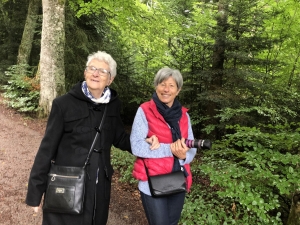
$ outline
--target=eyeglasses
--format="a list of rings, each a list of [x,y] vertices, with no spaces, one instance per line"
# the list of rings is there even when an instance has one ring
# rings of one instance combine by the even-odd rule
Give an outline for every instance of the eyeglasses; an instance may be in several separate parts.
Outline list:
[[[97,68],[93,66],[87,66],[86,69],[87,72],[93,73],[97,72],[96,73],[100,75],[98,76],[107,77],[109,75],[111,75],[111,73],[105,69],[101,68]]]

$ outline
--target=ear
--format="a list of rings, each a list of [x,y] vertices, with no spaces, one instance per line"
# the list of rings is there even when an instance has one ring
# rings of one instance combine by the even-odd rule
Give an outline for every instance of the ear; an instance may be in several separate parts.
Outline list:
[[[85,69],[84,71],[84,80],[86,80],[86,75],[87,71]]]
[[[178,89],[176,96],[180,93],[181,89]]]
[[[113,81],[115,77],[111,77],[109,81],[108,79],[108,83],[107,86],[109,86]]]

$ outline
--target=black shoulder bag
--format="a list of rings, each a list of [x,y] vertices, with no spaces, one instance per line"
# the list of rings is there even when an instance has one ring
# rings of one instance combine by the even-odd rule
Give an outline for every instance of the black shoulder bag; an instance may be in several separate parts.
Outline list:
[[[93,142],[90,149],[87,157],[83,167],[71,167],[55,165],[55,163],[52,163],[48,176],[47,190],[46,190],[43,208],[44,212],[66,213],[73,214],[81,214],[83,211],[83,207],[85,191],[86,167],[88,163],[103,124],[104,119],[106,114],[106,104],[105,106],[104,113],[100,124]]]
[[[143,159],[146,172],[148,179],[149,186],[151,194],[154,197],[159,197],[166,196],[182,192],[186,192],[186,183],[184,171],[184,167],[179,165],[181,169],[178,171],[172,171],[171,173],[159,175],[150,176],[148,170],[148,169]],[[173,168],[179,164],[178,158],[174,157],[174,163]]]

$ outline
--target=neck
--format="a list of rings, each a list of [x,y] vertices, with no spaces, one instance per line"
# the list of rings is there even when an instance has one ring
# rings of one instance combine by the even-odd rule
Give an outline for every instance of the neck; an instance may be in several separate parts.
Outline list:
[[[102,96],[103,90],[91,90],[89,89],[90,92],[94,98],[98,99]]]

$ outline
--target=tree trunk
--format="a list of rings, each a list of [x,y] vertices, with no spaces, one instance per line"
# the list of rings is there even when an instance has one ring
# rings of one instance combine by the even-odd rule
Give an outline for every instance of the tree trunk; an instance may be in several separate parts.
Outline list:
[[[217,27],[217,33],[213,51],[212,71],[212,75],[209,90],[211,94],[213,99],[221,93],[222,85],[223,81],[224,59],[225,48],[226,48],[225,44],[227,28],[227,17],[228,11],[227,13],[228,7],[226,1],[220,0],[218,4]],[[211,101],[207,110],[210,117],[211,118],[209,122],[211,124],[219,124],[218,119],[214,118],[217,112],[218,107],[218,103],[214,101]],[[220,134],[216,128],[213,133],[216,139],[220,139]]]
[[[287,225],[295,225],[300,224],[300,192],[295,192],[292,199],[292,203],[288,220]]]
[[[65,33],[65,0],[42,0],[43,8],[43,16],[42,33],[41,44],[40,67],[40,89],[41,87],[39,105],[41,109],[39,115],[40,117],[44,117],[48,116],[52,106],[52,102],[56,97],[65,93],[65,80],[64,57]]]
[[[295,78],[296,69],[297,71],[297,66],[300,56],[300,52],[298,51],[297,50],[297,55],[295,54],[296,59],[295,57],[294,61],[293,66],[289,76],[288,84],[288,88],[290,89],[292,85],[293,81],[294,76]],[[297,49],[296,47],[295,49]]]
[[[29,64],[29,60],[32,47],[33,40],[36,26],[37,26],[37,20],[38,16],[39,8],[41,4],[41,0],[30,0],[29,3],[27,16],[23,33],[21,43],[19,47],[19,50],[17,60],[17,64]]]

